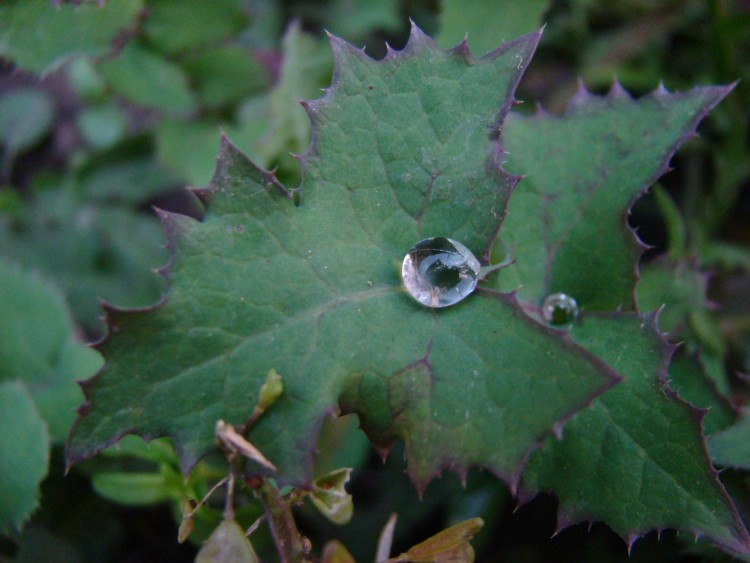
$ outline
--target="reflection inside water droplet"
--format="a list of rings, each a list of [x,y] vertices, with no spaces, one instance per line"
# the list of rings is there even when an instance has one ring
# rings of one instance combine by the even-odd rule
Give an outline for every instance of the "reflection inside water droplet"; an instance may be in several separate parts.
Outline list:
[[[421,241],[411,248],[403,260],[402,269],[402,277],[406,288],[412,297],[425,306],[437,308],[453,305],[468,296],[476,287],[480,269],[480,263],[470,250],[457,241],[444,237],[432,237]]]
[[[555,293],[547,296],[542,305],[542,316],[545,321],[556,326],[571,324],[576,318],[579,310],[576,300],[570,296],[563,293]]]

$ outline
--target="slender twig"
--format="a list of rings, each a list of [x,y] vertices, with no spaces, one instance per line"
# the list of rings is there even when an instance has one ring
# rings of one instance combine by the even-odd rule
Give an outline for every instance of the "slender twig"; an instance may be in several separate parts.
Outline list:
[[[289,503],[283,499],[278,489],[267,479],[263,479],[261,484],[256,491],[264,506],[266,514],[275,542],[280,559],[282,563],[299,563],[309,560],[304,541],[296,526]]]
[[[250,527],[246,530],[245,535],[247,537],[249,537],[255,532],[262,522],[266,520],[266,516],[267,515],[263,514],[253,522]]]
[[[225,502],[225,507],[223,516],[225,520],[234,520],[234,506],[233,508],[234,500],[235,476],[235,468],[234,463],[230,463],[230,471],[227,480],[227,490]]]
[[[213,494],[217,490],[221,487],[228,481],[228,477],[224,477],[224,478],[217,482],[208,492],[198,503],[191,511],[188,516],[193,517],[198,510],[202,507]]]

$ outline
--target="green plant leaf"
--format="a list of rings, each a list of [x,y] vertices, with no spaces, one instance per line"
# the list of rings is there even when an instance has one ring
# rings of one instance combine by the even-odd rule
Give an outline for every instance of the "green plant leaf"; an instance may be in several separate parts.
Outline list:
[[[449,563],[455,561],[464,561],[470,563],[474,562],[474,552],[469,542],[474,535],[483,527],[484,521],[480,518],[474,518],[456,524],[444,530],[413,547],[403,554],[387,561],[394,563],[402,562],[425,563]]]
[[[321,563],[356,563],[356,562],[344,545],[336,540],[332,540],[327,542],[323,550],[321,558]]]
[[[210,180],[215,164],[221,130],[221,126],[216,120],[206,119],[195,121],[190,121],[174,119],[165,119],[159,123],[156,129],[157,151],[159,158],[173,173],[184,179],[190,186],[201,187],[207,185]]]
[[[41,90],[29,88],[19,88],[4,94],[0,99],[0,141],[5,151],[4,158],[7,162],[17,154],[32,147],[40,141],[51,131],[54,115],[54,109],[52,101],[48,94]]]
[[[464,36],[468,36],[468,42],[474,52],[483,54],[497,47],[501,40],[509,40],[537,29],[542,25],[542,16],[550,4],[550,0],[525,0],[521,2],[514,0],[493,0],[478,2],[463,2],[459,0],[442,0],[437,39],[438,44],[446,48],[461,40]]]
[[[673,357],[669,367],[670,387],[677,392],[680,397],[694,406],[701,409],[708,409],[703,421],[704,433],[709,436],[732,425],[736,416],[730,403],[717,389],[713,381],[707,374],[699,358],[692,356],[680,349]]]
[[[96,472],[92,478],[92,486],[98,494],[116,503],[132,506],[147,506],[178,498],[182,495],[181,477],[178,473],[172,472],[162,466],[161,470],[152,472]]]
[[[747,470],[750,469],[750,418],[746,410],[739,421],[734,425],[721,432],[715,434],[710,437],[708,442],[712,458],[717,465]]]
[[[260,561],[250,543],[244,534],[244,530],[233,520],[223,520],[204,544],[196,557],[196,563],[256,563]]]
[[[75,195],[73,186],[67,185],[61,188],[40,192],[24,214],[16,218],[0,215],[0,255],[19,263],[28,269],[39,271],[46,277],[54,279],[64,292],[77,321],[83,324],[93,332],[100,328],[100,298],[125,306],[147,306],[158,300],[164,281],[153,275],[153,268],[164,262],[166,253],[162,248],[163,236],[157,223],[152,218],[123,207],[97,204],[92,202],[82,203]]]
[[[653,529],[672,528],[706,536],[730,550],[746,553],[750,550],[750,538],[710,462],[701,430],[702,413],[678,398],[664,383],[669,352],[656,328],[654,316],[644,317],[626,313],[583,317],[570,332],[573,340],[597,354],[626,377],[625,381],[600,397],[566,426],[562,440],[549,439],[545,447],[532,455],[524,475],[522,486],[532,491],[545,490],[553,492],[559,497],[558,529],[585,520],[602,520],[627,539],[629,547],[641,535]]]
[[[183,61],[182,66],[194,78],[196,90],[204,105],[213,108],[237,102],[244,96],[261,90],[267,86],[269,79],[268,74],[262,65],[253,59],[249,50],[238,46],[223,46],[216,48],[208,49],[188,57]]]
[[[116,105],[102,105],[85,109],[77,116],[77,125],[85,142],[93,149],[106,149],[111,147],[121,140],[125,136],[127,125],[127,117]]]
[[[307,148],[310,142],[310,120],[299,103],[300,99],[318,97],[321,88],[327,85],[330,79],[331,65],[330,52],[320,40],[303,32],[297,20],[288,27],[282,42],[283,61],[278,82],[269,95],[267,112],[269,116],[268,129],[258,142],[254,152],[262,159],[263,164],[269,164],[288,152],[301,153]]]
[[[102,163],[81,174],[80,187],[82,194],[88,202],[120,202],[134,205],[143,204],[153,198],[175,190],[182,185],[179,177],[171,173],[151,157],[136,157]]]
[[[688,327],[688,323],[691,313],[705,309],[707,305],[706,291],[707,287],[707,275],[698,271],[695,265],[685,261],[676,262],[663,260],[649,264],[641,270],[637,290],[638,309],[642,311],[654,311],[664,306],[659,316],[659,325],[660,329],[679,338]]]
[[[367,0],[331,0],[329,8],[326,13],[326,28],[336,35],[352,41],[354,37],[362,37],[376,29],[392,31],[398,30],[401,23],[401,18],[399,12],[399,2],[395,0],[382,0],[375,2]],[[532,31],[532,28],[524,32]]]
[[[76,381],[88,378],[101,367],[102,361],[98,354],[77,341],[70,314],[62,297],[57,289],[44,282],[37,276],[26,273],[16,266],[0,260],[0,309],[3,313],[0,322],[0,381],[18,380],[23,382],[34,401],[39,413],[48,424],[50,437],[59,443],[65,439],[75,418],[75,409],[80,403],[82,396]]]
[[[701,119],[731,90],[732,86],[695,88],[689,92],[671,94],[662,88],[635,102],[616,82],[607,98],[592,96],[581,86],[562,118],[540,111],[534,118],[511,115],[504,126],[502,142],[508,154],[507,168],[516,173],[528,174],[513,196],[497,252],[512,252],[517,262],[497,276],[499,287],[505,290],[519,289],[519,300],[538,305],[550,293],[563,292],[575,298],[582,309],[611,311],[634,308],[635,266],[643,248],[627,226],[626,217],[631,203],[668,169],[669,159],[683,141],[692,135]]]
[[[172,0],[147,0],[148,14],[143,27],[146,35],[157,49],[169,54],[174,54],[188,50],[196,50],[209,44],[214,44],[233,35],[242,30],[250,23],[241,0],[213,0],[208,3],[202,0],[181,0],[179,8],[176,9]]]
[[[0,533],[19,531],[25,522],[39,503],[39,484],[47,472],[49,456],[49,438],[46,427],[23,383],[5,380],[0,383],[0,427],[4,430],[0,434],[0,508]],[[0,367],[0,374],[4,373]]]
[[[50,71],[71,57],[83,55],[98,57],[109,53],[113,48],[113,40],[120,33],[136,25],[137,15],[142,8],[143,0],[110,0],[103,5],[83,4],[79,6],[67,2],[59,6],[47,0],[9,0],[0,6],[0,54],[26,69],[40,73]]]
[[[109,361],[99,376],[84,385],[88,399],[67,448],[70,464],[134,432],[146,437],[173,435],[185,470],[214,446],[214,425],[219,418],[236,425],[245,422],[270,369],[282,375],[285,391],[252,427],[247,438],[279,469],[278,482],[310,485],[314,446],[323,418],[340,404],[343,411],[355,411],[382,452],[400,437],[406,441],[410,476],[421,487],[445,467],[463,473],[472,465],[484,465],[513,484],[527,455],[542,438],[619,378],[605,365],[557,331],[534,322],[520,308],[513,295],[481,289],[460,304],[439,311],[420,306],[405,293],[398,273],[405,253],[416,241],[433,234],[455,237],[480,256],[488,254],[515,179],[499,169],[500,150],[491,135],[512,105],[514,88],[521,75],[516,60],[528,60],[539,38],[537,33],[506,44],[490,56],[476,61],[464,45],[444,53],[414,26],[408,47],[378,63],[339,39],[331,39],[337,63],[334,84],[323,99],[305,104],[314,124],[315,144],[304,157],[304,187],[293,194],[224,140],[211,188],[199,194],[210,202],[203,223],[179,215],[160,213],[172,240],[171,289],[161,308],[141,313],[108,309],[111,337],[100,346]]]
[[[130,41],[116,57],[103,61],[99,67],[100,72],[114,90],[128,100],[140,105],[161,110],[169,114],[183,115],[193,110],[196,103],[195,97],[189,87],[187,75],[181,68],[142,44]],[[183,10],[173,10],[178,13]]]

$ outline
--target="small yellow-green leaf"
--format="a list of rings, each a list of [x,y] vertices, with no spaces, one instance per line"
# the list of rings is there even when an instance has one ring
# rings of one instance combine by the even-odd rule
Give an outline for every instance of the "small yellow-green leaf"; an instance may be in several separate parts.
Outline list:
[[[180,499],[180,505],[182,517],[178,531],[178,543],[183,543],[188,539],[194,528],[194,516],[193,512],[194,508],[188,497],[183,494]]]
[[[263,411],[270,407],[278,398],[283,392],[283,386],[282,377],[276,370],[272,369],[268,372],[265,383],[261,387],[259,394],[258,404],[258,408]]]
[[[350,480],[351,468],[340,468],[318,478],[313,482],[313,491],[310,496],[312,502],[328,519],[337,524],[345,524],[349,522],[353,514],[353,503],[351,495],[346,492],[345,485]]]
[[[469,542],[485,523],[481,518],[472,518],[444,530],[421,543],[414,546],[403,554],[390,561],[408,561],[414,563],[443,563],[464,561],[471,563],[474,559],[474,552]]]
[[[355,560],[343,544],[335,539],[326,544],[323,550],[321,558],[321,563],[356,563]]]

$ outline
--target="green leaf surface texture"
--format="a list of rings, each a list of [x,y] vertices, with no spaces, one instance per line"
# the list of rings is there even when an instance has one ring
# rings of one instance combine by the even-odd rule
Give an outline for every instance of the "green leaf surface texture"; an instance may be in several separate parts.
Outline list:
[[[161,212],[171,242],[172,260],[167,271],[171,286],[160,307],[143,313],[109,309],[110,337],[99,346],[108,359],[104,369],[84,386],[88,400],[67,447],[69,463],[90,455],[130,432],[149,438],[172,435],[186,470],[214,446],[214,426],[217,419],[241,425],[251,412],[269,369],[276,369],[283,377],[284,393],[251,429],[247,438],[279,468],[279,482],[310,486],[315,442],[324,417],[339,408],[359,413],[365,430],[382,452],[399,437],[406,441],[410,475],[420,488],[446,467],[463,474],[472,466],[485,466],[514,485],[527,456],[547,434],[619,379],[616,374],[594,356],[574,344],[563,331],[552,330],[528,318],[512,295],[481,288],[457,306],[436,310],[419,305],[404,292],[399,274],[402,258],[415,242],[429,236],[448,236],[461,241],[486,263],[516,178],[503,172],[497,132],[512,103],[514,88],[540,37],[536,33],[508,43],[477,61],[463,43],[450,52],[441,51],[414,25],[407,47],[377,62],[339,39],[331,38],[335,59],[334,83],[321,100],[304,103],[313,124],[313,145],[303,157],[304,181],[299,191],[290,191],[224,140],[211,186],[198,194],[209,202],[204,222]]]
[[[82,400],[81,390],[75,381],[88,378],[101,367],[102,361],[96,352],[77,341],[71,317],[63,298],[56,289],[35,275],[28,274],[15,265],[0,260],[0,310],[2,314],[0,321],[0,381],[21,381],[36,404],[36,410],[47,423],[50,437],[57,442],[64,441],[75,418],[75,410]]]
[[[20,530],[39,502],[39,484],[47,472],[49,456],[49,439],[46,426],[23,383],[19,381],[1,381],[0,386],[0,423],[3,430],[0,434],[0,499],[0,533]]]
[[[678,398],[664,383],[670,351],[656,327],[654,315],[647,317],[629,313],[587,315],[570,331],[573,340],[595,353],[625,377],[625,381],[603,395],[566,425],[561,441],[549,439],[543,448],[532,455],[524,472],[522,487],[531,491],[544,490],[554,492],[559,499],[558,530],[581,521],[603,521],[627,539],[629,546],[641,535],[653,529],[675,528],[706,536],[730,550],[747,553],[750,548],[748,534],[709,460],[701,428],[703,413]]]
[[[26,69],[39,73],[50,71],[72,57],[81,55],[99,57],[108,54],[113,48],[113,40],[122,32],[135,27],[138,13],[143,7],[143,0],[110,0],[100,5],[89,3],[78,5],[71,3],[62,3],[58,6],[47,0],[10,0],[0,5],[0,54]]]
[[[668,170],[669,159],[683,142],[692,135],[701,119],[730,91],[731,87],[702,87],[683,93],[670,94],[663,87],[636,101],[616,82],[607,97],[593,96],[581,86],[563,116],[554,116],[542,111],[532,118],[511,114],[504,127],[502,138],[503,147],[509,153],[506,168],[515,173],[527,175],[513,196],[498,248],[511,253],[517,262],[497,276],[498,286],[507,292],[519,287],[519,301],[539,305],[549,293],[563,292],[575,298],[580,308],[590,311],[614,311],[622,308],[634,310],[635,268],[643,248],[626,223],[629,206],[659,177]]]

